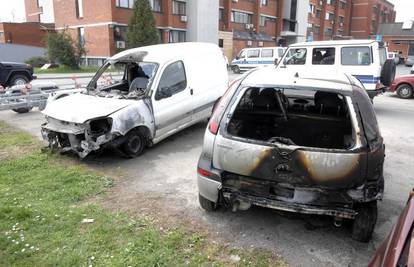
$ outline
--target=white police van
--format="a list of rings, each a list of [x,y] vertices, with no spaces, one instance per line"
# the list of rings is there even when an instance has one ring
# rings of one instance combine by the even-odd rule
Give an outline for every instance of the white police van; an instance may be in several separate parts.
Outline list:
[[[377,95],[385,91],[388,86],[390,86],[395,77],[396,67],[393,59],[387,59],[387,49],[383,42],[379,42],[374,40],[336,40],[334,41],[321,41],[297,43],[289,46],[287,51],[277,65],[277,69],[284,68],[301,71],[309,71],[321,73],[325,73],[332,70],[353,75],[362,82],[368,93],[371,99]]]
[[[262,47],[260,48],[248,48],[242,49],[236,57],[231,64],[231,68],[234,73],[239,73],[243,71],[249,70],[261,66],[265,66],[274,65],[275,61],[281,58],[286,50],[286,47]]]

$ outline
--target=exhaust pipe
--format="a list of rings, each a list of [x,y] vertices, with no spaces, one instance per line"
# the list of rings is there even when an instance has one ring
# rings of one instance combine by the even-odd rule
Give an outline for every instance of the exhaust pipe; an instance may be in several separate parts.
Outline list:
[[[238,210],[247,210],[251,207],[251,203],[249,202],[242,201],[238,199],[235,199],[232,203],[232,211],[235,212]]]

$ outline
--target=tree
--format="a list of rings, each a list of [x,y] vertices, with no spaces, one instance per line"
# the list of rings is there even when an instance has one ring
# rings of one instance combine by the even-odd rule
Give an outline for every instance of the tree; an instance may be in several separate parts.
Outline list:
[[[152,12],[150,4],[148,0],[136,0],[134,4],[134,9],[133,14],[129,22],[127,34],[127,47],[132,48],[155,44],[159,43],[159,38],[158,31],[155,24],[155,19]]]
[[[61,64],[70,68],[75,69],[79,68],[81,58],[86,52],[84,45],[79,42],[74,41],[70,35],[65,29],[65,31],[54,33],[49,33],[46,38],[46,49],[48,58],[52,62],[57,62]]]

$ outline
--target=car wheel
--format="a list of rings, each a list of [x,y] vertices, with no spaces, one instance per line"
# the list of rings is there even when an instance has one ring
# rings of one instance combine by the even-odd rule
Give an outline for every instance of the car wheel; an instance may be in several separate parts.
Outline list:
[[[240,74],[240,69],[237,65],[232,67],[233,73],[238,74]]]
[[[377,219],[377,201],[373,201],[371,202],[358,204],[357,209],[358,213],[355,218],[352,225],[352,239],[362,242],[367,242],[371,239]]]
[[[401,84],[403,85],[399,85],[397,89],[397,94],[400,98],[407,99],[411,98],[413,95],[413,89],[410,85],[406,84]]]
[[[27,113],[33,108],[31,107],[29,108],[24,108],[12,109],[13,111],[20,114]]]
[[[28,83],[29,83],[29,79],[24,75],[21,75],[17,74],[19,75],[14,75],[10,80],[10,84],[11,86],[20,85],[24,85]]]
[[[199,202],[201,207],[205,210],[211,212],[216,210],[218,205],[215,203],[205,198],[199,194]]]
[[[390,86],[393,81],[395,77],[396,71],[396,66],[393,60],[391,59],[387,59],[384,64],[381,71],[381,75],[380,79],[381,83],[385,85],[386,86]]]
[[[131,130],[126,136],[126,138],[121,148],[128,158],[133,158],[138,156],[142,154],[145,148],[145,139],[143,135],[137,130]]]

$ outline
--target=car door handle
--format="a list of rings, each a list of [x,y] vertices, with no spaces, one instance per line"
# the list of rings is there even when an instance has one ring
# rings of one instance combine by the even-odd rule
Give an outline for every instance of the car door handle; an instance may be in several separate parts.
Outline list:
[[[190,88],[190,94],[193,95],[193,90],[194,89]]]

